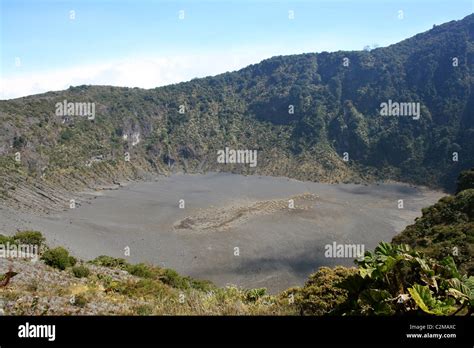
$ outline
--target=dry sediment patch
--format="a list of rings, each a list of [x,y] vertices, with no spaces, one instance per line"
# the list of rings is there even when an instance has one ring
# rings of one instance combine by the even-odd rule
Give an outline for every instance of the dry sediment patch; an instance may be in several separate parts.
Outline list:
[[[278,199],[247,202],[242,202],[237,204],[233,204],[222,208],[214,208],[200,209],[196,214],[186,217],[175,224],[174,228],[180,230],[192,230],[196,231],[209,230],[219,231],[227,229],[233,226],[239,225],[254,216],[269,215],[281,212],[297,213],[310,209],[312,202],[316,200],[318,196],[312,193],[302,193],[304,194],[295,195],[285,199]]]

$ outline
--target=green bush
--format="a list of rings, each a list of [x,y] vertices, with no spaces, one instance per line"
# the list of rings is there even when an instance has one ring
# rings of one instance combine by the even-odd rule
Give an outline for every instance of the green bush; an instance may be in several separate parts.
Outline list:
[[[474,238],[474,188],[463,190],[455,196],[446,196],[440,199],[437,203],[422,210],[423,215],[416,219],[415,223],[406,227],[405,230],[393,238],[393,243],[398,244],[406,244],[430,257],[440,260],[448,256],[452,256],[461,272],[468,273],[474,273],[474,249],[471,242]]]
[[[457,193],[467,189],[474,189],[474,168],[471,168],[471,169],[461,172],[458,178],[457,187]]]
[[[75,277],[80,278],[88,277],[90,275],[90,271],[87,267],[80,265],[78,266],[74,266],[72,269],[72,271]]]
[[[200,291],[207,292],[211,291],[211,290],[215,289],[215,285],[210,281],[206,280],[198,280],[190,278],[187,279],[190,279],[190,284],[192,288]]]
[[[214,288],[214,285],[210,282],[206,280],[196,280],[189,277],[184,277],[180,275],[175,271],[171,269],[166,269],[142,263],[132,265],[127,264],[126,269],[130,274],[143,278],[158,280],[165,284],[178,289],[187,290],[191,288],[201,291],[205,291],[206,292]]]
[[[251,289],[246,291],[245,296],[247,301],[254,302],[263,297],[266,295],[266,288],[254,288],[256,289]]]
[[[65,249],[61,247],[56,248],[47,250],[42,256],[41,259],[48,265],[55,268],[62,270],[66,269],[68,267],[74,266],[76,262],[75,258],[69,255],[69,252]]]
[[[143,263],[138,263],[140,264],[130,265],[126,268],[128,272],[133,275],[144,278],[153,278],[154,274],[152,267],[147,265]]]
[[[141,279],[137,282],[127,282],[115,284],[114,290],[126,296],[134,298],[162,298],[172,296],[173,292],[162,283],[159,281],[151,279]]]
[[[77,259],[75,257],[71,256],[69,256],[69,263],[71,267],[76,265],[77,261]]]
[[[129,265],[124,258],[116,258],[104,255],[102,255],[97,257],[93,260],[89,262],[93,264],[99,266],[114,268],[126,269]]]
[[[190,288],[190,282],[187,278],[183,277],[182,277],[175,271],[171,269],[165,269],[163,273],[160,278],[161,281],[166,284],[172,287],[185,290]]]
[[[68,128],[67,128],[60,132],[60,138],[62,143],[66,142],[72,139],[73,135],[73,132]]]
[[[41,246],[45,240],[45,239],[39,231],[33,231],[27,230],[29,231],[21,231],[16,233],[13,237],[18,243],[19,244],[27,244]]]
[[[17,243],[13,237],[11,237],[3,235],[0,234],[0,245],[6,245],[7,243],[12,244],[17,244]]]
[[[356,268],[347,268],[340,266],[334,268],[322,267],[316,272],[310,275],[303,288],[288,289],[283,295],[289,301],[291,294],[293,299],[294,304],[301,315],[324,315],[328,314],[338,306],[347,300],[347,291],[336,286],[349,276],[357,273]]]

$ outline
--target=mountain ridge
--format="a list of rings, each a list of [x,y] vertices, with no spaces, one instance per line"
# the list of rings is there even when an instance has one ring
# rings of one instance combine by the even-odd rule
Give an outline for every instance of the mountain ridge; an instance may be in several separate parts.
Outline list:
[[[276,55],[248,65],[236,70],[223,72],[216,75],[212,75],[201,77],[194,77],[189,80],[156,87],[149,88],[103,85],[87,85],[87,84],[75,86],[70,86],[70,88],[96,87],[126,89],[137,89],[145,91],[155,90],[161,88],[183,84],[198,80],[218,77],[223,75],[235,73],[258,65],[266,61],[282,57],[291,57],[307,55],[329,54],[355,52],[361,52],[361,50],[339,50],[335,51],[330,51],[310,52],[297,54],[281,55]],[[433,28],[419,33],[395,43],[393,43],[387,46],[373,48],[371,51],[391,48],[394,46],[399,46],[408,42],[424,38],[427,33],[433,32],[433,30],[439,31],[443,31],[443,29],[453,26],[462,26],[462,22],[469,20],[474,21],[474,14],[470,14],[459,20],[452,20],[438,25],[434,24]],[[52,93],[59,93],[66,90],[57,90],[55,91],[50,91],[14,98],[4,100],[0,100],[0,102],[6,102],[20,99],[45,96]],[[474,31],[474,26],[469,29]]]
[[[273,57],[239,70],[171,85],[148,89],[104,86],[83,86],[0,102],[0,173],[6,178],[0,185],[0,199],[16,199],[21,206],[33,195],[42,201],[34,185],[73,192],[95,185],[173,172],[229,171],[237,173],[284,176],[305,180],[332,182],[372,182],[378,180],[395,180],[454,190],[454,181],[460,171],[474,166],[474,97],[472,93],[474,82],[474,14],[463,19],[446,23],[390,46],[364,51],[337,51]],[[258,164],[255,169],[237,165],[218,165],[215,152],[226,147],[259,150]],[[96,103],[97,117],[92,122],[82,117],[57,117],[54,112],[54,104],[65,101]],[[380,117],[380,104],[387,101],[420,103],[421,118],[416,122],[409,117]],[[70,197],[60,194],[57,203],[62,206]],[[12,187],[19,184],[24,189],[24,198],[20,189],[14,194]],[[131,139],[134,135],[139,137],[139,143],[134,145]],[[124,161],[124,153],[130,153],[131,161]],[[21,154],[20,162],[13,159],[16,152]],[[459,161],[453,161],[455,152]]]

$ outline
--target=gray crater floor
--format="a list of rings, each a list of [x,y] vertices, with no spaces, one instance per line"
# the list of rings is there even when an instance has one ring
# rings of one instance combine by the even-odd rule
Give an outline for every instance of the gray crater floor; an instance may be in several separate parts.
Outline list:
[[[75,255],[86,260],[101,255],[123,257],[132,262],[147,262],[174,269],[183,274],[202,279],[208,279],[221,286],[231,284],[246,287],[267,287],[270,292],[276,292],[291,286],[302,285],[310,273],[324,265],[353,265],[352,258],[325,258],[325,244],[361,244],[369,251],[381,241],[388,241],[421,214],[421,209],[436,202],[444,193],[400,184],[360,185],[311,183],[282,178],[213,173],[204,175],[191,175],[177,174],[150,182],[133,183],[120,189],[103,191],[97,196],[86,195],[78,208],[45,216],[36,216],[3,208],[0,209],[0,233],[12,234],[18,229],[34,229],[42,231],[51,245],[64,245]],[[294,199],[295,209],[288,209],[289,199]],[[397,208],[399,199],[403,199],[404,209]],[[130,257],[124,256],[124,249],[130,247]],[[184,200],[185,208],[181,209],[178,202]]]

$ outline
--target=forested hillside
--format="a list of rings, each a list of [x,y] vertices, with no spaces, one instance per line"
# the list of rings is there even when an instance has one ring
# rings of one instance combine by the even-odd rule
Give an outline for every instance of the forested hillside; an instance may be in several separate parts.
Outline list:
[[[434,205],[423,209],[421,217],[416,219],[415,223],[409,226],[401,233],[393,238],[393,242],[399,244],[407,244],[416,249],[422,251],[432,258],[441,259],[448,256],[452,256],[457,264],[460,270],[468,274],[474,274],[474,168],[463,172],[459,175],[457,195],[451,196],[446,196],[441,199]]]
[[[461,20],[450,22],[391,46],[364,51],[311,53],[300,55],[274,57],[238,71],[149,90],[100,86],[80,86],[61,91],[0,102],[0,198],[15,201],[20,206],[37,206],[46,199],[49,207],[62,207],[74,191],[86,186],[107,184],[127,178],[139,178],[151,173],[166,173],[179,170],[190,172],[217,170],[285,176],[316,181],[335,182],[391,179],[453,189],[455,180],[461,170],[474,166],[474,14]],[[255,168],[239,165],[220,165],[216,160],[216,152],[226,148],[258,150],[258,164]],[[56,104],[64,102],[95,102],[95,116],[93,120],[79,116],[56,116]],[[401,103],[420,103],[420,117],[381,115],[381,104],[390,101]]]

